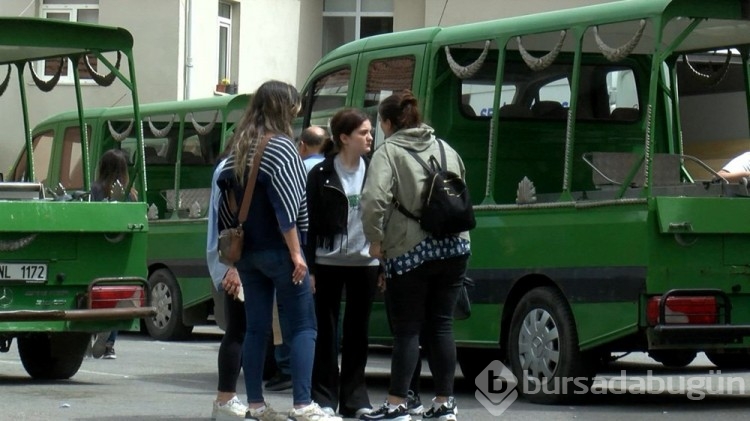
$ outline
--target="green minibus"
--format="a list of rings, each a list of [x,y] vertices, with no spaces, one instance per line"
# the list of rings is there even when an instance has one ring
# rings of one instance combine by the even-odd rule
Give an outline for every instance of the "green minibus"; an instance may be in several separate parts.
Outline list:
[[[454,322],[459,363],[465,377],[472,380],[496,360],[505,362],[519,382],[520,393],[535,403],[560,403],[583,393],[602,366],[627,352],[642,351],[667,366],[682,367],[703,351],[718,368],[750,368],[750,222],[750,198],[746,179],[730,183],[718,172],[731,151],[750,149],[748,130],[750,26],[750,2],[743,0],[623,0],[577,8],[449,27],[426,28],[365,38],[333,50],[316,65],[301,91],[305,102],[298,126],[323,125],[341,107],[359,107],[370,112],[377,133],[377,104],[393,92],[410,88],[418,98],[426,122],[463,157],[476,215],[468,277],[473,279],[471,318]],[[390,333],[382,301],[374,306],[370,335],[372,343],[390,343]],[[727,134],[728,124],[715,123],[724,115],[736,130]],[[553,386],[570,381],[565,391]]]

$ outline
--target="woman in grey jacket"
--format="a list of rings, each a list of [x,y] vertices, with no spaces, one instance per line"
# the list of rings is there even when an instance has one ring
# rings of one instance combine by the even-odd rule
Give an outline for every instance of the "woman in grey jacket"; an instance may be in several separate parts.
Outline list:
[[[385,299],[394,339],[389,394],[385,404],[379,409],[359,418],[365,420],[411,420],[405,405],[410,381],[419,357],[419,338],[422,331],[422,340],[429,350],[428,356],[435,386],[433,405],[422,417],[427,419],[456,420],[456,405],[452,396],[456,358],[453,331],[453,314],[470,252],[469,232],[437,239],[421,229],[419,223],[395,209],[395,200],[414,215],[420,215],[422,199],[427,172],[407,150],[415,151],[425,162],[433,155],[440,163],[440,150],[432,128],[422,123],[416,98],[408,91],[389,96],[379,106],[380,123],[387,140],[373,155],[362,197],[364,234],[370,243],[370,254],[383,260],[385,264],[386,284]],[[465,177],[465,169],[460,157],[450,146],[444,143],[448,170]]]

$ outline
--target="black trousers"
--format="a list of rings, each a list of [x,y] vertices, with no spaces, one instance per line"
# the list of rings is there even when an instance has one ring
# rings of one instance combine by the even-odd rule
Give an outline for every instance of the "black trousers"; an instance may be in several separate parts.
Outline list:
[[[429,261],[402,275],[396,275],[386,281],[385,299],[394,340],[389,391],[390,395],[406,398],[409,387],[419,358],[420,334],[422,343],[427,350],[427,356],[437,396],[452,396],[456,363],[456,351],[453,330],[453,314],[468,259],[468,255],[445,259]]]
[[[338,266],[316,265],[315,278],[315,299],[318,330],[312,380],[312,399],[322,407],[330,407],[346,416],[352,416],[358,409],[371,407],[365,380],[365,371],[368,353],[368,328],[373,298],[375,294],[379,267],[375,266]],[[340,311],[344,290],[346,299],[341,336],[341,370],[338,365],[339,343],[339,325]]]
[[[226,329],[219,348],[218,357],[218,391],[223,392],[236,392],[236,386],[242,364],[242,349],[246,328],[246,321],[244,304],[228,294],[224,291],[223,296],[225,302],[224,309],[226,324]]]

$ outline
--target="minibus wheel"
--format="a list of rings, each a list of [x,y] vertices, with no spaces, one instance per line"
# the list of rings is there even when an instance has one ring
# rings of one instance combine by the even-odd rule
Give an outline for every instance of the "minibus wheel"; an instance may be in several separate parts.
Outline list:
[[[697,356],[697,352],[693,350],[651,350],[648,354],[653,359],[666,367],[673,368],[680,368],[688,366]]]
[[[171,272],[167,269],[162,268],[156,270],[150,275],[148,280],[150,291],[151,305],[156,308],[156,315],[143,319],[150,336],[155,339],[165,341],[179,340],[186,339],[192,332],[194,326],[186,326],[183,322],[183,303],[179,285]]]
[[[510,367],[518,382],[519,392],[530,402],[542,404],[556,404],[568,402],[589,392],[593,377],[585,362],[585,355],[579,350],[576,326],[569,305],[560,291],[552,287],[540,287],[531,290],[523,296],[513,313],[507,347]]]
[[[22,335],[17,338],[18,351],[23,365],[28,374],[34,379],[53,380],[68,379],[77,373],[82,363],[86,351],[91,339],[91,333],[73,332],[62,332],[58,333],[34,333]]]

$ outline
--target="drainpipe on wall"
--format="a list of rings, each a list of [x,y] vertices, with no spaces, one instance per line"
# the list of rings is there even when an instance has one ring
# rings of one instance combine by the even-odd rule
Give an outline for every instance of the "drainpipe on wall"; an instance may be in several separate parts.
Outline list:
[[[185,27],[185,68],[184,77],[183,100],[190,99],[190,94],[191,76],[193,64],[192,49],[192,43],[191,39],[192,35],[192,0],[185,0],[185,14],[186,18]]]

